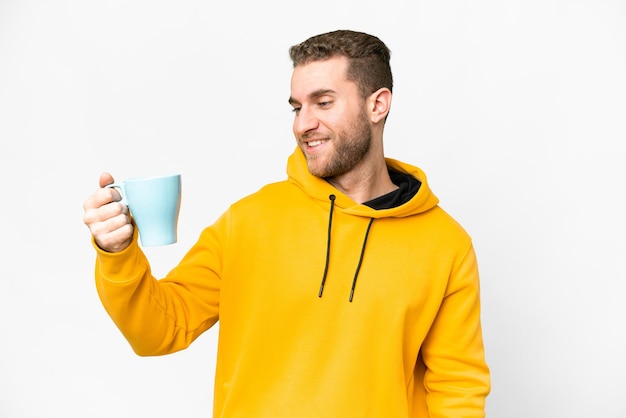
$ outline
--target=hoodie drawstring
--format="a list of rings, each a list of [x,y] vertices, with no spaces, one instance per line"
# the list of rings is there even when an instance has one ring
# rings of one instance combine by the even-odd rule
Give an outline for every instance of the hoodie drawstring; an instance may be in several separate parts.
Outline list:
[[[352,302],[356,284],[357,278],[360,270],[364,255],[364,253],[368,237],[374,218],[371,218],[368,225],[362,246],[361,252],[358,264],[355,273],[352,284],[350,293],[349,302]]]
[[[323,276],[319,290],[318,297],[322,297],[324,287],[327,276],[329,265],[330,256],[331,234],[333,213],[336,196],[332,194],[328,196],[331,202],[329,215],[327,239],[327,248],[325,266]],[[363,261],[365,249],[369,234],[374,218],[371,218],[366,231],[357,267],[353,279],[349,298],[349,302],[352,302],[359,272]]]
[[[328,225],[327,244],[326,260],[325,265],[323,276],[319,291],[318,297],[322,297],[323,290],[327,275],[329,264],[330,251],[331,237],[331,233],[332,219],[334,207],[335,198],[336,198],[334,194],[330,194],[329,198],[331,202],[329,217]]]

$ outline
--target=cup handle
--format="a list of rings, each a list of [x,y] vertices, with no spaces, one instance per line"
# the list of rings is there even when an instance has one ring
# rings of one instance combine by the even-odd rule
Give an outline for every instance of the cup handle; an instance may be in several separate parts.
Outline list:
[[[125,205],[128,206],[128,204],[125,195],[124,187],[122,183],[114,183],[104,186],[107,188],[116,188],[118,189],[120,193],[122,198],[119,202]]]

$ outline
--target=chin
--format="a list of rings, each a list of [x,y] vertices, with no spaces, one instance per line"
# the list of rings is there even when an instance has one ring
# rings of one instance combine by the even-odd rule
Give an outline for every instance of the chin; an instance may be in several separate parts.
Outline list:
[[[312,167],[309,163],[308,168],[308,170],[311,175],[322,178],[323,177],[325,177],[323,171],[316,168],[317,167]]]

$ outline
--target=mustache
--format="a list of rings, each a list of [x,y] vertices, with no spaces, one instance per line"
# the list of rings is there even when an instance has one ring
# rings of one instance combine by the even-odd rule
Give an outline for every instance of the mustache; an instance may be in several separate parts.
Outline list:
[[[299,139],[304,142],[305,141],[321,140],[325,140],[330,138],[330,135],[325,135],[318,132],[313,132],[309,133],[306,133],[299,136]]]

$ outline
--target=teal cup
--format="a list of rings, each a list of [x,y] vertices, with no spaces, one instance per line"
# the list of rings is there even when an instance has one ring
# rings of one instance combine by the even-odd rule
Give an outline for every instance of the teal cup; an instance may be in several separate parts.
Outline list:
[[[181,177],[179,173],[172,175],[145,177],[128,179],[120,183],[111,184],[105,187],[113,187],[118,189],[122,196],[122,203],[128,206],[135,224],[138,230],[141,243],[143,247],[169,245],[177,242],[177,229],[181,200]]]

